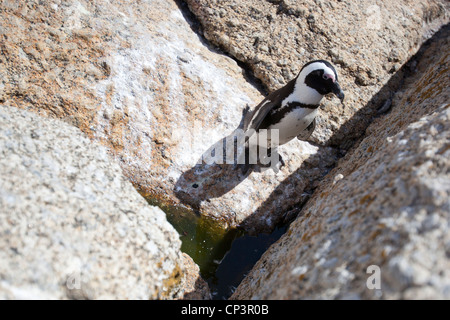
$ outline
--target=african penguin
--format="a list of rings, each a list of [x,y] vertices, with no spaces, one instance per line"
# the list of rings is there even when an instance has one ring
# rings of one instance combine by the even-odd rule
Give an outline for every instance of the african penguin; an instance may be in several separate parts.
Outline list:
[[[253,111],[246,115],[244,122],[244,132],[255,132],[259,139],[249,139],[252,134],[247,135],[247,144],[245,149],[246,157],[245,164],[242,168],[242,172],[245,174],[249,167],[248,155],[249,151],[249,144],[255,141],[260,145],[260,133],[262,129],[266,129],[270,132],[271,129],[278,129],[278,145],[284,144],[296,137],[301,140],[307,139],[313,132],[315,125],[315,120],[321,100],[326,94],[333,93],[342,101],[344,98],[344,94],[340,87],[336,70],[328,61],[322,60],[315,60],[307,63],[301,70],[298,75],[283,87],[271,93],[255,107]],[[269,137],[265,146],[270,146],[270,137]],[[282,164],[285,163],[280,159]]]

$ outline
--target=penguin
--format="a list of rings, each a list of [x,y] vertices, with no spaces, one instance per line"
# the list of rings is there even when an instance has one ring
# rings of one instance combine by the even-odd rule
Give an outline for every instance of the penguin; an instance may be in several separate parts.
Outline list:
[[[305,140],[311,135],[314,130],[319,107],[322,99],[326,94],[333,93],[343,102],[344,94],[338,82],[338,76],[336,71],[332,64],[325,60],[315,60],[309,62],[304,65],[296,77],[290,81],[283,87],[271,93],[264,99],[251,111],[245,116],[244,121],[243,129],[246,135],[245,156],[244,165],[241,167],[243,175],[247,173],[250,163],[249,146],[256,144],[260,147],[268,147],[267,155],[271,157],[271,143],[270,134],[261,136],[262,129],[267,129],[266,133],[274,130],[278,130],[278,145],[283,145],[296,137],[300,140]],[[284,165],[283,159],[279,156],[279,162]],[[266,139],[265,143],[261,143],[262,139]],[[257,136],[252,139],[253,134]]]

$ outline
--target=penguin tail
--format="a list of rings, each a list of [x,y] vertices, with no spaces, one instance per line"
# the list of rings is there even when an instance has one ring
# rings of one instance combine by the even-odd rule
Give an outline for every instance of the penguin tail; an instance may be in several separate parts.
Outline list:
[[[251,117],[251,109],[248,103],[244,109],[243,108],[242,115],[240,125],[241,129],[242,127],[244,131],[247,131],[248,128],[250,123]]]

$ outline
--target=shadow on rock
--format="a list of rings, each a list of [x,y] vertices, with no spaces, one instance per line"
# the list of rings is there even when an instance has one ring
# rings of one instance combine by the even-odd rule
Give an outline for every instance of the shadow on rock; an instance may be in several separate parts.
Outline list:
[[[184,173],[182,175],[175,185],[175,195],[184,203],[198,210],[201,202],[213,198],[220,197],[234,188],[244,180],[250,172],[249,170],[246,175],[242,175],[241,171],[237,169],[234,165],[226,164],[198,164]]]
[[[180,201],[198,210],[201,202],[212,198],[220,197],[233,189],[249,176],[256,166],[251,166],[247,172],[243,175],[237,160],[237,155],[243,150],[238,147],[237,139],[242,133],[244,119],[248,111],[248,107],[244,109],[239,126],[229,135],[221,139],[214,144],[205,152],[201,156],[196,165],[181,175],[174,187],[174,193]]]

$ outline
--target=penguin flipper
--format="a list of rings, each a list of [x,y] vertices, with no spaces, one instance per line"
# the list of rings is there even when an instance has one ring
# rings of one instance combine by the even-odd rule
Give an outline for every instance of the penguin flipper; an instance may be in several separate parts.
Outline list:
[[[269,112],[273,109],[275,105],[274,102],[266,98],[257,106],[255,108],[252,112],[248,113],[245,120],[244,121],[244,131],[246,131],[250,129],[257,130],[258,130],[261,124]]]

